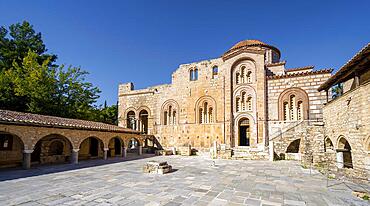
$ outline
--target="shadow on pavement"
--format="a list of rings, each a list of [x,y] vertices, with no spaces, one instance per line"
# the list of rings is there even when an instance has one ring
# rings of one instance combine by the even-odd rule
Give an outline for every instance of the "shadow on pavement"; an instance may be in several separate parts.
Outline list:
[[[129,156],[129,154],[127,158],[121,158],[117,157],[113,158],[110,158],[106,160],[101,159],[89,160],[83,160],[76,164],[60,164],[44,165],[40,165],[32,166],[29,170],[25,170],[21,168],[8,168],[0,169],[0,181],[12,180],[21,178],[30,177],[48,174],[74,170],[92,167],[110,164],[135,160],[148,158],[156,156],[153,154],[144,154],[140,156],[136,155]]]

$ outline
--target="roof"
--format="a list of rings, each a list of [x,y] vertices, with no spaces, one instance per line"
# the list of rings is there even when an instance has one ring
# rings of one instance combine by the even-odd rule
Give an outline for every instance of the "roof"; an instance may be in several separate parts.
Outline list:
[[[0,110],[0,123],[11,124],[23,125],[40,126],[50,127],[65,128],[74,129],[89,130],[104,131],[126,133],[138,133],[140,132],[130,129],[121,127],[114,125],[98,122],[76,119],[72,119],[59,117],[42,115],[29,113],[19,112],[7,110]]]
[[[291,73],[280,75],[273,75],[265,77],[268,79],[276,79],[287,78],[294,77],[305,76],[319,74],[330,73],[334,70],[332,69],[320,69],[322,70],[311,71],[303,72]]]
[[[326,90],[327,90],[334,85],[344,82],[354,77],[355,73],[362,69],[369,69],[370,49],[370,43],[369,43],[365,46],[357,53],[345,64],[332,76],[318,88],[319,91]],[[361,67],[361,66],[366,64],[369,66],[365,66]]]
[[[284,70],[287,72],[293,72],[297,71],[306,70],[312,69],[315,67],[313,66],[307,66],[303,67],[291,68]]]
[[[243,49],[251,47],[266,47],[275,50],[279,55],[280,57],[280,51],[275,47],[267,44],[261,41],[257,40],[244,40],[237,43],[233,46],[226,52],[225,52],[223,56],[224,56],[234,51],[241,49]]]

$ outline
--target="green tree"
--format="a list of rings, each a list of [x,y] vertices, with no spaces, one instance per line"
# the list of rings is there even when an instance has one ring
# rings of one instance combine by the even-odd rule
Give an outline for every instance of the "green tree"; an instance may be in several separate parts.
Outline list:
[[[338,84],[333,87],[332,88],[332,98],[334,99],[343,95],[343,85],[344,84],[340,83]]]
[[[88,73],[76,67],[69,67],[65,69],[63,64],[59,67],[50,67],[50,58],[44,60],[42,64],[37,63],[39,55],[35,52],[29,51],[23,60],[19,65],[15,60],[11,69],[0,72],[0,108],[42,114],[59,116],[63,117],[76,118],[94,120],[94,104],[99,97],[100,90],[84,79]]]
[[[57,57],[56,55],[46,54],[47,50],[45,44],[43,43],[42,36],[40,32],[36,33],[32,26],[29,22],[25,21],[23,23],[19,23],[15,24],[9,26],[9,31],[4,26],[0,27],[0,71],[11,68],[14,61],[20,65],[22,62],[24,57],[26,57],[29,50],[30,50],[38,54],[37,60],[41,65],[45,60],[49,59],[49,64],[52,65],[56,61]]]

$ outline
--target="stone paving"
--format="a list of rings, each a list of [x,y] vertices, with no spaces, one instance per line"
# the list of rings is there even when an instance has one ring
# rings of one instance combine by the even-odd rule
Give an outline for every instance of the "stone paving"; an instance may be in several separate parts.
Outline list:
[[[160,156],[128,161],[113,162],[104,165],[81,168],[71,165],[44,166],[26,171],[22,170],[6,171],[0,171],[0,205],[135,205],[164,205],[168,206],[185,205],[321,205],[369,205],[368,201],[361,200],[353,196],[349,187],[359,187],[353,184],[349,185],[338,181],[330,180],[330,188],[326,188],[326,178],[317,172],[302,168],[297,162],[281,161],[277,162],[232,160],[216,160],[213,166],[213,160],[200,156],[191,157],[171,156]],[[171,164],[176,171],[163,175],[142,173],[142,167],[148,160],[164,160]],[[88,163],[81,162],[80,167]],[[364,185],[369,189],[370,185]]]

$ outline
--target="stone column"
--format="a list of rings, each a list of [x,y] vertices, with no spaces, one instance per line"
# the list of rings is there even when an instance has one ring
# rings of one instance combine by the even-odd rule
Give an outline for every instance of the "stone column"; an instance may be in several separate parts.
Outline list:
[[[123,147],[122,150],[122,157],[125,158],[127,157],[127,147]]]
[[[336,163],[338,168],[342,168],[344,167],[344,163],[343,152],[341,151],[337,151],[336,155],[337,163]]]
[[[107,160],[108,152],[109,148],[104,148],[104,160]]]
[[[23,169],[29,169],[31,166],[31,155],[34,150],[24,150],[23,153],[23,161],[22,163]]]
[[[269,161],[274,161],[274,145],[273,141],[270,141],[269,144]]]
[[[172,151],[173,155],[176,155],[176,147],[172,147]]]
[[[141,155],[142,155],[142,146],[140,145],[139,147],[138,154]]]
[[[78,160],[79,150],[81,149],[72,149],[71,163],[74,164],[78,164]]]

